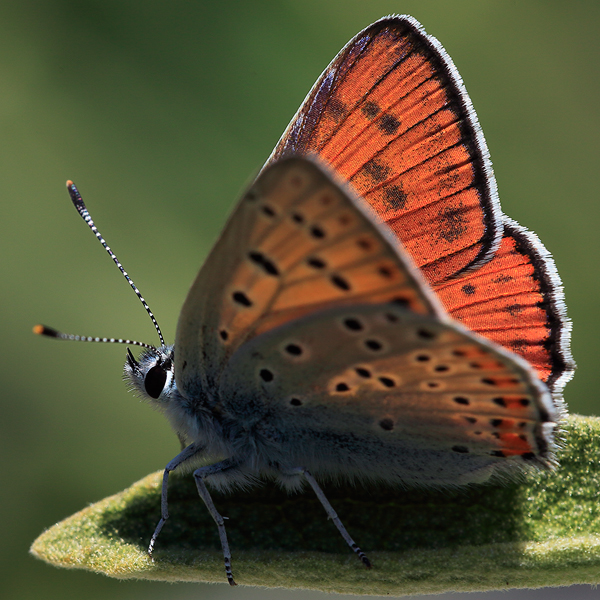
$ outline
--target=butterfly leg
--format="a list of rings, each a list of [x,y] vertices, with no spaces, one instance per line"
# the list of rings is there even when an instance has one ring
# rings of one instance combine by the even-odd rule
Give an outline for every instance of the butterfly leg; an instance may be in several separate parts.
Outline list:
[[[204,447],[193,443],[185,448],[173,459],[168,463],[164,470],[161,494],[161,518],[151,538],[148,549],[149,556],[152,557],[153,550],[158,536],[169,516],[168,511],[168,502],[167,498],[168,484],[168,478],[170,473],[187,460],[204,450]]]
[[[299,469],[299,471],[310,485],[324,508],[328,516],[333,522],[345,541],[367,568],[371,568],[371,563],[368,558],[360,548],[354,541],[339,518],[337,514],[327,499],[323,491],[310,472],[306,469]]]
[[[233,577],[231,567],[231,556],[224,523],[225,518],[216,509],[204,480],[207,477],[238,466],[230,460],[225,460],[216,464],[200,468],[194,471],[194,476],[199,494],[217,525],[224,558],[226,575],[228,581],[231,586],[237,585]]]

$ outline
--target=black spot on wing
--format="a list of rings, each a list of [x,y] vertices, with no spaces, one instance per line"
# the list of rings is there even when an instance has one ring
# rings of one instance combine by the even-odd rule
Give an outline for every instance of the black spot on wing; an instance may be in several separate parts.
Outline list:
[[[270,275],[277,276],[279,275],[279,271],[274,262],[264,255],[263,253],[254,251],[249,253],[248,255],[251,261],[262,268],[264,272]]]
[[[437,232],[437,236],[448,242],[454,242],[462,237],[467,230],[468,224],[467,218],[462,214],[462,210],[458,207],[454,208],[450,207],[443,210],[439,216],[440,224]]]
[[[399,185],[391,185],[386,187],[384,191],[384,202],[389,209],[402,210],[405,206],[407,201],[407,197]]]
[[[437,337],[436,332],[428,329],[423,328],[419,328],[418,330],[417,328],[417,336],[423,339],[434,339]]]
[[[326,263],[321,259],[317,257],[312,257],[308,259],[307,260],[307,264],[312,267],[316,269],[323,269],[326,267]]]
[[[252,306],[252,302],[245,293],[240,291],[235,291],[232,295],[233,300],[238,304],[245,307],[249,307]]]
[[[311,236],[317,239],[323,239],[326,235],[324,230],[320,227],[316,225],[315,225],[310,228],[310,232]]]
[[[518,316],[523,310],[523,308],[521,304],[515,303],[516,304],[509,305],[504,308],[504,310],[514,317]]]
[[[293,356],[298,356],[302,355],[303,351],[302,347],[297,344],[293,343],[291,343],[286,345],[285,350],[287,353]]]
[[[268,382],[269,382],[273,381],[274,377],[273,373],[268,369],[264,368],[260,370],[259,375],[263,381]]]
[[[383,377],[379,377],[379,380],[382,385],[388,388],[392,388],[396,385],[395,381],[391,378],[390,377],[382,376]]]
[[[351,287],[348,281],[344,278],[339,275],[332,275],[331,278],[331,282],[339,289],[344,291],[348,291],[352,288]]]
[[[351,317],[344,319],[343,323],[346,328],[352,331],[361,331],[364,327],[362,323],[357,319],[352,317]]]
[[[392,419],[388,418],[385,418],[380,420],[379,425],[383,430],[387,431],[391,431],[394,427],[394,423]]]
[[[361,107],[361,111],[366,118],[370,120],[379,114],[381,110],[378,104],[372,101],[368,101]]]
[[[275,211],[272,207],[268,205],[264,205],[262,208],[262,212],[267,216],[269,217],[273,217],[277,216]]]
[[[513,340],[510,344],[511,350],[512,350],[516,353],[520,353],[522,352],[524,347],[528,344],[527,340],[520,338],[518,338]]]
[[[339,121],[343,119],[348,112],[346,106],[342,100],[335,96],[332,96],[326,106],[325,111],[332,116],[334,120]]]
[[[385,114],[377,121],[377,125],[380,130],[384,133],[388,135],[392,135],[397,132],[400,125],[400,121],[394,116],[389,114]]]
[[[364,172],[375,181],[379,182],[385,180],[388,176],[392,170],[387,166],[382,164],[374,159],[370,159],[363,167]]]
[[[499,275],[499,276],[492,279],[491,278],[491,282],[503,284],[501,283],[506,283],[513,280],[513,277],[508,275]]]
[[[370,350],[376,352],[380,351],[384,348],[381,342],[375,339],[368,339],[364,341],[364,345]]]

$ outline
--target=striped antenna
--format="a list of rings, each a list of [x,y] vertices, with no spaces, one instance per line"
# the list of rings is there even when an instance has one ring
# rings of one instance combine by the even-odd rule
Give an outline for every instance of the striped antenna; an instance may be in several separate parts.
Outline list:
[[[157,351],[156,347],[145,343],[127,339],[84,336],[63,333],[50,327],[39,324],[33,327],[33,332],[36,334],[58,339],[73,341],[104,343],[115,343],[138,346]]]
[[[108,245],[96,227],[84,203],[78,190],[73,182],[69,180],[67,183],[67,188],[72,201],[79,214],[87,224],[119,269],[132,288],[146,310],[154,325],[158,334],[162,346],[165,345],[164,339],[158,324],[148,305],[138,289],[125,270],[114,253]],[[50,335],[50,337],[58,337],[62,339],[77,339],[83,341],[107,341],[121,343],[129,343],[133,345],[138,345],[150,348],[153,347],[142,343],[136,342],[104,338],[93,338],[77,336],[70,336],[66,334],[60,334],[58,335]],[[44,331],[36,332],[47,335]]]

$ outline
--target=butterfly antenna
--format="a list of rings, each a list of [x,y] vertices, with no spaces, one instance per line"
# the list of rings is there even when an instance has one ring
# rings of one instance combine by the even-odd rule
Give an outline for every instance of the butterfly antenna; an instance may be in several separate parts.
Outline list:
[[[117,257],[108,245],[96,227],[86,207],[78,190],[73,182],[69,180],[67,183],[67,188],[71,199],[78,212],[112,259],[130,285],[141,302],[153,323],[160,339],[161,345],[165,345],[164,339],[157,321],[144,298],[139,290],[122,266]],[[152,346],[137,342],[103,338],[94,338],[78,336],[73,336],[56,332],[59,335],[48,334],[43,331],[35,333],[40,333],[44,335],[48,335],[62,339],[77,339],[83,341],[111,341],[121,343],[127,343],[152,348]]]
[[[50,327],[39,324],[33,327],[33,333],[57,339],[75,341],[105,343],[115,343],[139,346],[157,351],[156,347],[145,343],[127,339],[115,338],[105,338],[86,336],[82,336],[71,334],[66,334]],[[128,349],[129,356],[131,354]]]

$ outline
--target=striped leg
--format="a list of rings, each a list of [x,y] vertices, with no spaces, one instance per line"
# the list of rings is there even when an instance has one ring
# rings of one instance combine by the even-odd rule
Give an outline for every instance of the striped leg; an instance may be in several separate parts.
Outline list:
[[[337,514],[325,496],[323,491],[309,471],[305,469],[300,469],[301,472],[312,488],[325,510],[328,516],[333,522],[344,539],[350,548],[355,552],[358,557],[367,568],[371,568],[372,565],[367,557],[357,545],[349,534],[339,518]]]
[[[226,470],[237,466],[228,459],[216,464],[200,468],[194,471],[194,475],[198,491],[208,510],[217,525],[223,553],[227,580],[231,586],[237,585],[233,577],[231,567],[231,556],[225,528],[224,521],[225,518],[218,512],[214,504],[204,481],[206,477]]]
[[[173,459],[168,463],[164,471],[161,495],[161,518],[151,538],[148,549],[149,556],[152,557],[153,550],[158,536],[169,516],[168,511],[168,501],[167,497],[168,487],[168,480],[170,472],[174,470],[190,458],[204,450],[204,447],[193,443],[185,448]]]

